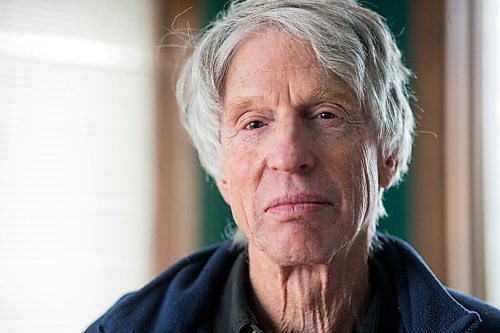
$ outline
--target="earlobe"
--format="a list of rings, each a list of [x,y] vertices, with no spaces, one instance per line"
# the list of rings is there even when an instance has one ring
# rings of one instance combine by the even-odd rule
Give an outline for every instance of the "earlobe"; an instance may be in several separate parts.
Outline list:
[[[390,186],[396,173],[398,166],[398,162],[392,155],[381,161],[383,163],[380,163],[378,172],[379,184],[381,187],[386,188]]]
[[[225,179],[221,178],[217,178],[215,181],[218,189],[224,200],[229,206],[230,204],[230,199],[229,201],[230,196],[229,193],[230,193],[229,189],[229,185],[227,181]]]

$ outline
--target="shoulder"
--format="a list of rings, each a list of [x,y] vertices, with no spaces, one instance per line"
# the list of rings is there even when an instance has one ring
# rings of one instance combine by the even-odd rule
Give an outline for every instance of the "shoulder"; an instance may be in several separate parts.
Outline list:
[[[170,267],[141,289],[124,296],[101,317],[88,328],[85,332],[144,332],[166,331],[185,332],[190,331],[192,326],[203,316],[210,303],[223,286],[229,271],[239,251],[231,246],[230,241],[221,244],[200,250],[183,258]]]
[[[448,290],[451,296],[459,303],[466,308],[471,311],[477,312],[480,317],[482,322],[477,331],[475,332],[500,332],[500,309],[497,308],[481,300],[471,296],[463,294],[457,291],[448,288]]]
[[[407,243],[391,235],[378,234],[378,242],[371,256],[381,262],[391,280],[397,298],[403,325],[407,331],[444,332],[500,332],[500,311],[494,307],[476,298],[459,293],[444,286],[438,279],[415,250]]]

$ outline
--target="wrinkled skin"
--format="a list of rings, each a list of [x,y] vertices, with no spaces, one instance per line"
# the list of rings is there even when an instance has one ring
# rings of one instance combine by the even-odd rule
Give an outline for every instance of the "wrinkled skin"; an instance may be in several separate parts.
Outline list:
[[[332,314],[343,315],[339,309],[341,297],[334,296],[332,271],[339,271],[339,264],[359,263],[359,269],[350,269],[356,276],[349,278],[350,288],[362,290],[359,294],[367,296],[367,264],[368,242],[367,227],[374,222],[379,190],[389,185],[395,170],[395,161],[380,156],[373,125],[348,87],[332,73],[328,75],[318,64],[309,45],[273,28],[267,28],[252,36],[237,49],[230,63],[223,93],[223,108],[220,137],[223,166],[223,176],[216,181],[225,200],[231,207],[235,221],[249,239],[250,273],[258,304],[265,309],[269,328],[293,331],[286,314],[290,304],[303,309],[314,307],[315,301],[322,308],[323,320],[317,311],[309,324],[303,323],[295,329],[332,328],[335,324],[323,325]],[[272,294],[271,284],[277,293],[272,301],[260,293]],[[336,273],[336,288],[340,287],[339,276],[350,275]],[[336,310],[327,302],[338,299]],[[359,308],[363,306],[365,298],[361,296]],[[262,285],[263,276],[268,280]],[[308,321],[304,314],[301,321]]]

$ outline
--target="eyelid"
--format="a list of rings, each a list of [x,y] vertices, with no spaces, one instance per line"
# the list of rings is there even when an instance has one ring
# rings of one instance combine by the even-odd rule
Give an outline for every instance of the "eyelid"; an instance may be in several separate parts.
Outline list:
[[[264,123],[264,127],[267,123],[267,118],[261,115],[261,113],[258,113],[254,111],[246,111],[248,112],[244,112],[237,120],[236,123],[236,127],[241,130],[245,130],[249,123],[250,123],[254,121],[261,121]]]
[[[342,106],[338,104],[332,103],[322,103],[313,107],[311,113],[312,117],[316,117],[317,115],[321,113],[328,112],[335,114],[338,118],[347,119],[347,114]]]
[[[316,114],[322,112],[317,112],[321,107],[326,106],[337,110],[340,112],[335,113],[336,116],[344,120],[348,123],[353,124],[361,124],[365,122],[363,121],[357,121],[352,119],[344,106],[340,104],[336,103],[322,103],[317,105],[313,108],[313,112]],[[322,111],[325,112],[327,111]]]

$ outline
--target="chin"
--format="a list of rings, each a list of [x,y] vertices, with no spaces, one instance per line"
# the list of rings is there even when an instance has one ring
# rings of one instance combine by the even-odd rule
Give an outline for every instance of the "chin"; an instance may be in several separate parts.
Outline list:
[[[292,251],[288,251],[288,253],[276,253],[276,255],[273,259],[279,264],[283,266],[288,266],[311,265],[328,265],[331,261],[332,257],[332,253],[308,253],[306,254],[298,252]]]
[[[296,233],[291,232],[284,233],[276,237],[272,237],[267,244],[260,244],[259,248],[270,256],[275,261],[281,265],[285,266],[302,265],[315,265],[328,264],[332,258],[341,248],[342,244],[337,243],[333,237],[330,237],[330,233],[324,231],[321,235],[305,233]]]

